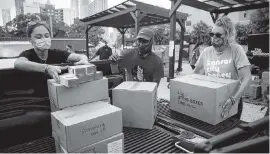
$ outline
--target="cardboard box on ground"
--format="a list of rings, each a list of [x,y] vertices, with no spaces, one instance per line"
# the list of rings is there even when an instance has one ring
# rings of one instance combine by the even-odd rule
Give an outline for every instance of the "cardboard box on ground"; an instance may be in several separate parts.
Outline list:
[[[170,108],[173,110],[192,117],[208,123],[214,125],[215,125],[236,114],[238,110],[238,103],[235,104],[230,111],[228,116],[224,119],[221,115],[222,111],[223,111],[222,106],[229,98],[229,97],[234,95],[238,89],[240,84],[239,81],[227,79],[218,78],[194,74],[192,74],[173,79],[170,82],[171,87],[170,90]]]
[[[260,97],[261,95],[261,88],[259,76],[252,76],[252,82],[245,90],[243,95],[246,96],[250,97],[254,99],[256,99]]]
[[[143,82],[123,82],[115,88],[113,89],[112,93],[113,105],[114,105],[122,109],[123,119],[123,126],[126,127],[130,127],[148,129],[152,129],[154,124],[157,113],[157,83]]]
[[[48,80],[48,89],[49,97],[52,103],[54,103],[57,108],[61,109],[69,107],[97,101],[101,100],[105,100],[109,98],[108,91],[108,79],[104,78],[103,79],[84,83],[72,88],[68,88],[60,84],[56,83],[54,79],[52,79]]]
[[[119,108],[109,104],[108,102],[98,101],[100,102],[95,102],[87,104],[66,108],[60,111],[54,112],[51,114],[52,124],[52,129],[54,133],[54,137],[57,142],[60,143],[63,148],[68,152],[73,152],[84,147],[91,145],[98,142],[106,139],[122,132],[122,110]]]
[[[269,71],[266,71],[262,73],[262,84],[261,82],[262,90],[262,94],[264,94],[264,93],[267,89],[268,86],[269,88]]]
[[[124,151],[124,135],[125,134],[122,133],[118,134],[103,140],[88,146],[86,146],[80,149],[74,151],[71,153],[123,153]],[[57,142],[55,142],[56,152],[59,153],[69,153]],[[57,136],[56,135],[53,131],[53,136]]]

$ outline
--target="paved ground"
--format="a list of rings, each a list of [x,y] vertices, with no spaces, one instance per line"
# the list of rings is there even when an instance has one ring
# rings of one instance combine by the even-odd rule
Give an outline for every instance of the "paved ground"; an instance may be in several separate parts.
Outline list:
[[[261,108],[264,106],[258,105],[257,105],[246,103],[244,101],[243,112],[241,116],[241,120],[248,122],[250,122],[254,121],[263,117],[267,109],[265,107],[265,109],[261,111]],[[170,92],[168,88],[167,89],[168,81],[167,83],[167,78],[163,78],[160,83],[158,89],[158,98],[162,98],[165,99],[170,100]],[[179,74],[175,76],[179,76],[192,73],[192,69],[191,68],[187,62],[183,62],[183,71]],[[175,68],[177,68],[177,64],[176,63]]]

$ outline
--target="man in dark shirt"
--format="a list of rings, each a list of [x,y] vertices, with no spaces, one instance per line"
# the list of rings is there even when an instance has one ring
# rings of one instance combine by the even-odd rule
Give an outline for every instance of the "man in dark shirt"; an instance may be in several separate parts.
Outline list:
[[[127,72],[127,77],[129,81],[136,81],[151,82],[155,82],[159,83],[162,77],[164,77],[164,71],[163,64],[161,58],[156,55],[156,54],[152,52],[152,48],[154,36],[154,33],[149,29],[141,29],[137,37],[137,48],[131,49],[123,52],[123,54],[121,57],[116,54],[110,57],[111,60],[116,61],[125,68],[126,68]]]
[[[108,46],[106,41],[104,41],[105,45],[98,49],[98,50],[92,58],[89,59],[91,60],[97,57],[98,56],[99,56],[99,60],[104,60],[109,59],[109,58],[112,54],[112,49]],[[102,71],[104,75],[111,75],[111,69],[109,64],[101,64],[97,66],[97,70]]]
[[[112,54],[112,49],[108,46],[106,41],[104,41],[105,45],[98,49],[98,50],[95,54],[90,60],[91,60],[97,57],[98,56],[99,56],[99,60],[102,60],[109,59],[109,58]]]

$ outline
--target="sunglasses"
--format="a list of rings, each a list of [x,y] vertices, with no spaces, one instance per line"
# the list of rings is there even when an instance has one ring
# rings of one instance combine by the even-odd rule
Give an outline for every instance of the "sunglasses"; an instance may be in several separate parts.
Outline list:
[[[220,37],[224,34],[218,33],[213,33],[211,32],[209,33],[210,37],[216,36],[214,37],[220,38],[222,38]]]

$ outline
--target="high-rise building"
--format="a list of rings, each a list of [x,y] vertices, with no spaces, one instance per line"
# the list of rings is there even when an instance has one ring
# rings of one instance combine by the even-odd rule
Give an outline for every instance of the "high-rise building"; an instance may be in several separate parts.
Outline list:
[[[16,15],[23,14],[24,14],[24,8],[23,4],[25,0],[15,0],[16,14]]]
[[[79,0],[71,0],[71,8],[75,10],[75,18],[79,18],[80,16],[80,7]]]
[[[16,9],[15,0],[0,0],[0,26],[2,26],[6,24],[6,23],[10,21],[16,17]]]
[[[56,11],[55,6],[50,3],[50,0],[48,0],[47,3],[40,6],[40,12],[41,14],[45,14],[52,17],[52,19],[56,19],[55,15]]]
[[[90,16],[97,13],[102,11],[108,8],[108,0],[94,0],[86,6],[88,10],[87,11],[87,16]]]
[[[75,14],[76,14],[74,9],[62,8],[64,9],[56,9],[55,12],[55,17],[56,21],[60,22],[58,21],[60,21],[65,23],[70,26],[71,25],[74,23]]]
[[[37,13],[41,13],[40,7],[44,6],[44,2],[43,4],[40,0],[24,0],[23,7],[23,13],[25,14],[29,13],[32,14]]]

